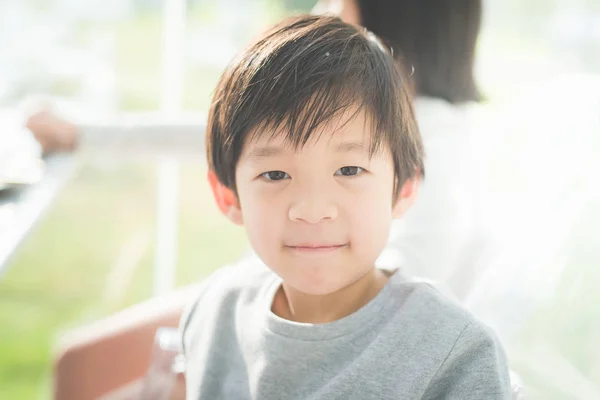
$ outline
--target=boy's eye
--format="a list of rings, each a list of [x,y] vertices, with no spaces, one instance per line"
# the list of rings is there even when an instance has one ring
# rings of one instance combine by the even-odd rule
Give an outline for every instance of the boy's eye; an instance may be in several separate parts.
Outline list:
[[[262,174],[260,176],[270,181],[277,181],[290,178],[288,174],[282,171],[269,171]]]
[[[359,174],[364,171],[364,169],[360,167],[356,166],[346,166],[337,170],[334,175],[339,176],[355,176]]]

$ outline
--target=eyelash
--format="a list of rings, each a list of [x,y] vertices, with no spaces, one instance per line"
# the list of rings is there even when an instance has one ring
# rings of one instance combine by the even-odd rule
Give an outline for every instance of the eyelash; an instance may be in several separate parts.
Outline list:
[[[365,169],[361,167],[355,166],[346,166],[339,169],[338,169],[334,175],[337,176],[354,177],[360,175],[363,171],[364,173]],[[356,169],[356,174],[346,175],[342,172],[339,174],[337,172],[340,171],[344,170],[344,169],[348,170],[349,169]]]
[[[333,176],[355,177],[366,171],[364,168],[356,166],[344,166],[336,171]],[[271,171],[268,171],[258,176],[270,182],[277,182],[285,179],[289,179],[291,177],[286,173],[279,170],[275,170]],[[285,176],[275,179],[269,175],[273,173],[278,173],[278,177],[281,173]],[[353,174],[345,174],[341,171],[345,169],[347,173],[349,169],[354,169],[351,171],[357,171]]]
[[[281,181],[281,180],[289,178],[289,175],[286,173],[282,171],[276,170],[272,170],[274,171],[268,171],[264,173],[263,173],[259,176],[270,182],[274,182]],[[280,173],[285,175],[285,176],[279,179],[271,179],[268,175],[272,173]]]

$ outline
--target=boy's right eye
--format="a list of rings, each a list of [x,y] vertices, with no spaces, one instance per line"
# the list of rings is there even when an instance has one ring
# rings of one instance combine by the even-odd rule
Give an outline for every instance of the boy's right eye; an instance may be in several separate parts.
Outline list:
[[[277,181],[290,178],[288,174],[282,171],[269,171],[262,174],[260,176],[270,181]]]

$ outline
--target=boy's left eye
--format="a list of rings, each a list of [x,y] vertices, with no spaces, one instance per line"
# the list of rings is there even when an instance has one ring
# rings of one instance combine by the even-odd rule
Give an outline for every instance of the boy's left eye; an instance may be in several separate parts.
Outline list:
[[[359,174],[364,171],[364,169],[360,167],[356,166],[346,166],[337,170],[334,175],[339,176],[355,176]]]

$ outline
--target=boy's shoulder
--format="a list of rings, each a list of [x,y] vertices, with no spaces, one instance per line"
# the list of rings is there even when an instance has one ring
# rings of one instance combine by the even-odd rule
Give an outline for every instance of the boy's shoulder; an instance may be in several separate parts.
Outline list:
[[[423,330],[431,332],[436,332],[455,339],[462,335],[472,335],[486,337],[495,340],[495,335],[493,331],[466,309],[449,293],[435,283],[430,281],[406,277],[401,275],[394,278],[391,285],[398,309],[397,313],[404,323],[410,321],[413,328],[408,329]]]
[[[205,326],[206,322],[220,316],[216,314],[228,314],[234,312],[237,304],[241,301],[248,304],[256,300],[268,283],[275,280],[277,276],[254,256],[251,255],[235,263],[221,267],[215,271],[202,281],[192,296],[192,300],[187,306],[180,321],[180,329],[184,337],[184,349],[188,338],[194,337],[194,331]]]
[[[399,305],[392,324],[397,331],[402,329],[403,345],[408,346],[416,355],[421,369],[427,365],[432,373],[428,386],[427,397],[436,398],[450,392],[458,398],[504,398],[510,390],[510,384],[507,359],[501,344],[494,331],[455,301],[445,295],[432,284],[412,279],[398,280],[394,288],[394,295]],[[474,393],[468,391],[478,388]]]
[[[255,296],[264,287],[266,282],[277,277],[274,273],[254,256],[250,255],[235,263],[220,267],[207,277],[202,282],[196,293],[194,303],[209,301],[212,303],[220,301],[230,301],[239,296]]]

